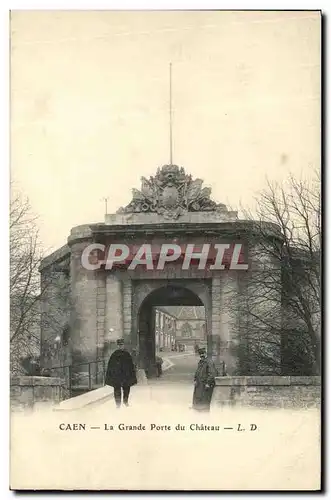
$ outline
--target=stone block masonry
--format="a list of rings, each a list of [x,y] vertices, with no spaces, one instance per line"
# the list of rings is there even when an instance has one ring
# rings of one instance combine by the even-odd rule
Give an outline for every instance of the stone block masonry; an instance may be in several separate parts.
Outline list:
[[[123,281],[123,330],[124,336],[126,343],[132,343],[131,334],[132,312],[132,281],[128,278]]]
[[[97,357],[102,357],[103,353],[103,347],[105,339],[106,317],[106,297],[107,299],[106,290],[106,276],[102,273],[98,273],[97,276],[97,299],[96,297],[97,305]]]
[[[37,403],[52,403],[56,404],[66,398],[65,382],[62,378],[54,377],[26,376],[12,376],[10,383],[10,395],[11,407],[13,410],[21,408],[32,408]]]
[[[50,297],[46,294],[42,309],[41,341],[42,345],[41,366],[50,368],[64,364],[77,365],[109,356],[119,337],[124,337],[126,346],[143,351],[148,348],[149,362],[154,360],[153,306],[156,299],[178,305],[182,297],[172,297],[170,292],[162,298],[162,288],[182,288],[184,305],[191,301],[205,307],[207,343],[210,353],[218,364],[225,362],[228,374],[245,373],[246,365],[241,371],[237,346],[241,347],[242,337],[236,312],[243,301],[244,286],[239,291],[238,278],[243,279],[243,267],[230,270],[198,266],[194,259],[188,269],[183,268],[180,260],[170,260],[162,270],[153,265],[146,274],[145,266],[130,267],[129,261],[112,268],[89,269],[82,261],[90,244],[99,245],[100,254],[96,253],[90,258],[102,260],[102,250],[116,244],[126,245],[134,251],[131,258],[142,245],[148,245],[153,252],[153,263],[160,262],[160,250],[165,243],[182,252],[189,245],[199,256],[198,249],[207,244],[215,249],[217,244],[243,245],[245,259],[253,265],[251,253],[256,234],[256,222],[239,220],[236,212],[229,211],[225,205],[217,203],[210,198],[210,189],[202,189],[202,179],[194,179],[177,165],[164,165],[148,180],[142,179],[141,191],[135,189],[135,194],[129,204],[121,208],[114,214],[107,214],[103,222],[85,224],[72,228],[66,245],[43,260],[40,270],[42,281],[54,272],[54,281],[57,286],[60,278],[65,292],[60,301],[56,299],[52,310]],[[281,232],[276,224],[261,223],[266,237],[272,236],[281,242]],[[149,307],[142,308],[144,300]],[[282,276],[279,268],[274,271]],[[260,235],[261,225],[259,221],[258,230]],[[55,322],[53,308],[57,313]],[[147,296],[155,292],[154,298]],[[63,340],[60,346],[59,338]]]
[[[321,378],[318,376],[243,376],[232,377],[217,377],[213,397],[213,405],[217,407],[240,406],[267,408],[304,408],[319,407],[321,400]]]
[[[112,273],[108,273],[106,279],[106,340],[112,342],[116,342],[117,339],[123,337],[123,306],[122,283],[120,277]]]
[[[83,357],[87,359],[95,359],[96,355],[96,347],[98,343],[98,334],[100,334],[101,324],[98,328],[98,320],[101,316],[98,311],[98,301],[101,285],[97,272],[87,271],[82,267],[80,261],[84,243],[80,242],[72,246],[70,267],[72,300],[71,321],[71,336],[72,348],[75,354],[73,362],[79,361],[75,359],[78,350]]]

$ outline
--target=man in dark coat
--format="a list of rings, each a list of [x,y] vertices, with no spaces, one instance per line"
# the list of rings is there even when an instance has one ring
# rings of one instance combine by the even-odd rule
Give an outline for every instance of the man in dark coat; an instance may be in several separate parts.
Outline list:
[[[200,358],[197,369],[195,373],[194,380],[195,388],[194,386],[193,401],[193,409],[200,411],[209,411],[213,392],[215,385],[215,378],[217,374],[217,371],[213,362],[213,361],[207,358],[206,351],[204,348],[200,348],[198,351]]]
[[[123,338],[117,341],[118,348],[112,354],[109,360],[105,380],[105,384],[114,387],[114,397],[116,405],[119,408],[122,402],[122,390],[123,392],[123,402],[125,406],[128,406],[128,402],[131,386],[137,384],[136,372],[132,357],[129,352],[125,350]]]

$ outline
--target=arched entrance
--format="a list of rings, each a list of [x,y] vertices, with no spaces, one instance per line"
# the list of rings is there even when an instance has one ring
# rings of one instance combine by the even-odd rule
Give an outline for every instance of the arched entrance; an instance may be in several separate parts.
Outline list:
[[[145,369],[148,377],[152,377],[156,375],[155,357],[155,318],[154,309],[159,306],[205,306],[197,294],[188,288],[178,285],[169,285],[161,287],[149,293],[142,303],[138,313],[138,335],[139,357],[140,367]]]

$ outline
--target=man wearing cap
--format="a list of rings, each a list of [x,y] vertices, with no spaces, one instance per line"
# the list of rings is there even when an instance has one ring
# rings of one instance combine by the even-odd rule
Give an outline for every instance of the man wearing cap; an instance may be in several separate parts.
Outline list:
[[[208,359],[206,353],[206,348],[199,348],[198,351],[200,358],[197,369],[195,373],[194,380],[193,409],[200,411],[209,411],[213,392],[215,385],[215,378],[217,374],[217,371],[214,364],[212,360]]]
[[[114,387],[114,397],[117,408],[121,407],[122,399],[122,391],[123,393],[123,402],[125,406],[128,406],[128,402],[131,386],[137,384],[136,372],[132,357],[128,351],[124,347],[124,340],[120,339],[116,341],[118,347],[111,355],[109,360],[105,380],[105,384]]]

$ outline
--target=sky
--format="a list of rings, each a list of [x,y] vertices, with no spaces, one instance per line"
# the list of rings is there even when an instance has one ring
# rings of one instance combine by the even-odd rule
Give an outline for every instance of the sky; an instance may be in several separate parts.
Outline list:
[[[41,241],[46,251],[52,251],[66,243],[71,228],[77,225],[104,221],[104,197],[109,197],[108,212],[112,213],[131,201],[131,188],[140,188],[140,177],[154,175],[157,167],[169,163],[169,64],[172,61],[173,162],[212,187],[212,198],[233,208],[241,204],[251,206],[255,193],[265,186],[266,178],[280,182],[291,172],[297,177],[309,177],[320,164],[321,117],[320,110],[320,14],[312,11],[255,12],[195,11],[160,12],[82,11],[11,11],[11,177],[16,188],[29,198],[33,212],[38,215]]]

